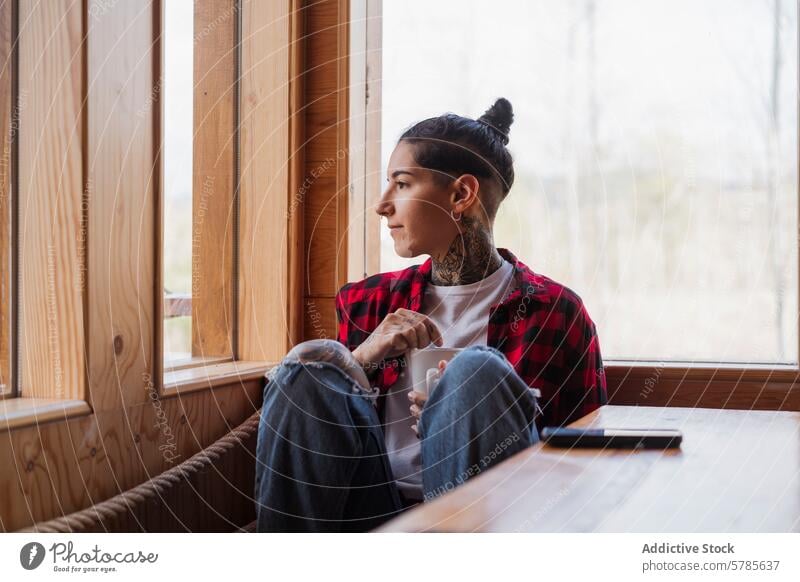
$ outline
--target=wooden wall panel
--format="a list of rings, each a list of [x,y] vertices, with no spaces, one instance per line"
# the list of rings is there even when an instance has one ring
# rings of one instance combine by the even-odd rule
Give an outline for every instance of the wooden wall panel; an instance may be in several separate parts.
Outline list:
[[[0,432],[0,498],[0,531],[11,531],[30,526],[34,522],[68,514],[109,498],[139,484],[188,458],[225,434],[253,414],[261,404],[262,379],[196,392],[178,397],[149,399],[145,403],[65,421],[55,421],[27,429]],[[195,497],[186,501],[201,514],[205,499]],[[246,461],[254,466],[254,458]]]
[[[306,265],[305,228],[305,216],[302,190],[305,180],[305,133],[306,129],[304,109],[305,88],[303,72],[306,60],[305,37],[305,14],[301,7],[304,0],[290,0],[290,37],[291,41],[289,59],[289,121],[290,125],[289,140],[289,225],[289,272],[287,309],[289,314],[288,347],[302,341],[305,321],[304,314],[304,277]]]
[[[308,257],[305,292],[306,302],[311,301],[328,313],[332,307],[335,294],[347,280],[348,253],[347,236],[348,221],[349,113],[349,0],[324,0],[305,4],[306,31],[305,108],[305,131],[306,135],[305,166],[307,188],[305,192],[305,246]],[[329,337],[336,337],[335,319],[324,330]],[[314,328],[306,311],[306,330]]]
[[[83,129],[83,22],[82,3],[71,0],[20,0],[19,87],[19,114],[20,262],[24,267],[21,274],[20,353],[21,394],[26,397],[45,397],[80,399],[86,397],[84,336],[83,329],[86,253],[82,212],[82,195],[84,184]],[[116,92],[116,87],[109,87],[109,92]]]
[[[154,271],[155,211],[154,182],[159,174],[154,155],[155,129],[158,90],[153,71],[154,50],[158,50],[153,29],[157,1],[101,3],[89,6],[87,57],[87,169],[88,227],[91,239],[88,260],[88,311],[87,324],[89,344],[88,364],[91,404],[96,412],[117,409],[145,402],[148,397],[143,376],[151,373],[154,360]]]
[[[305,312],[307,315],[305,321],[304,335],[306,340],[317,339],[336,339],[337,322],[336,319],[335,307],[332,301],[328,300],[320,300],[312,298],[305,301]]]
[[[233,240],[235,216],[235,188],[236,60],[235,39],[237,25],[236,0],[195,0],[194,89],[193,191],[192,274],[192,357],[233,356],[234,308],[234,271]]]
[[[800,411],[800,390],[797,382],[763,379],[759,381],[748,379],[738,381],[733,379],[725,378],[697,380],[690,377],[686,379],[671,377],[665,373],[658,374],[658,367],[632,374],[624,368],[616,370],[611,366],[606,371],[610,404],[637,406],[658,406],[693,407],[748,410],[779,410]]]
[[[12,392],[10,366],[12,301],[11,290],[12,273],[11,268],[12,246],[11,217],[11,199],[12,139],[16,132],[11,123],[17,114],[16,107],[12,100],[12,0],[0,0],[0,114],[0,139],[3,143],[0,147],[0,398]]]
[[[155,272],[155,258],[159,252],[157,147],[158,141],[158,0],[107,2],[92,0],[87,2],[22,0],[22,19],[32,26],[20,50],[27,78],[21,80],[27,101],[22,108],[21,159],[23,165],[22,256],[27,263],[22,283],[26,298],[22,324],[44,338],[52,327],[65,348],[59,353],[47,344],[29,343],[23,356],[26,396],[52,396],[54,360],[62,358],[64,398],[86,398],[94,413],[0,432],[0,530],[13,530],[84,508],[130,488],[197,452],[249,417],[261,404],[263,379],[166,397],[159,395],[159,357],[154,344],[160,322],[154,315],[162,293]],[[301,24],[289,11],[292,1],[243,0],[245,31],[242,97],[242,209],[240,289],[241,297],[240,358],[251,360],[279,359],[289,347],[287,332],[289,269],[298,277],[297,250],[289,244],[289,227],[294,228],[288,192],[290,121],[290,94],[298,88],[290,79],[290,66],[299,67],[299,52],[289,40]],[[173,500],[185,516],[211,505],[229,513],[234,523],[252,515],[252,455],[238,456],[233,477],[247,489],[236,498],[213,476],[199,484],[203,498]],[[42,221],[64,227],[61,238],[51,241]],[[213,529],[225,521],[211,519],[196,527]],[[167,530],[178,523],[167,516],[161,526]],[[206,503],[224,494],[225,504]],[[34,392],[33,387],[50,388],[44,395]],[[302,312],[302,289],[295,300]],[[48,313],[57,313],[61,319],[48,319]]]
[[[289,171],[290,102],[291,78],[289,68],[292,55],[289,39],[294,21],[290,13],[291,2],[287,0],[264,2],[257,0],[243,0],[241,115],[241,158],[239,288],[239,357],[246,360],[279,361],[290,347],[290,318],[288,308],[290,301],[290,265],[295,258],[289,238],[290,226],[296,207],[291,205],[288,189]]]

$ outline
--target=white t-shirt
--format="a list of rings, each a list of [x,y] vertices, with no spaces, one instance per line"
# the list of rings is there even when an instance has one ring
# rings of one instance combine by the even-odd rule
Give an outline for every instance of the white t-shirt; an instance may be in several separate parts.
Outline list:
[[[420,311],[429,316],[441,332],[444,347],[465,348],[474,345],[487,345],[489,310],[492,305],[500,302],[513,283],[513,265],[505,259],[498,269],[483,280],[471,284],[455,286],[436,286],[431,283],[427,284]],[[411,383],[407,371],[403,370],[395,384],[387,392],[385,407],[385,440],[390,462],[398,487],[407,499],[423,500],[420,441],[410,427],[416,422],[409,409],[411,404],[407,396]]]

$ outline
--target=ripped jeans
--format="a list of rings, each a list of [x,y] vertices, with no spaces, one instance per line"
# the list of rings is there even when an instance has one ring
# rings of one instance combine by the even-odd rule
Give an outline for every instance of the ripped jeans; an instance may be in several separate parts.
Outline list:
[[[257,441],[255,494],[258,532],[369,531],[407,509],[400,496],[386,452],[382,427],[375,405],[377,390],[370,392],[337,365],[326,361],[300,363],[286,359],[270,373],[265,390]],[[539,408],[536,397],[501,353],[492,347],[473,346],[457,354],[450,362],[423,409],[418,427],[421,441],[423,491],[426,501],[445,493],[471,477],[540,440],[535,423]]]

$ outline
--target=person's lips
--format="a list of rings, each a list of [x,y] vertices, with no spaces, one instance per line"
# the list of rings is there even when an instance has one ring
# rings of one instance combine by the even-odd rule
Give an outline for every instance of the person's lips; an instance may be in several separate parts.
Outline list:
[[[390,230],[392,230],[402,228],[402,225],[388,225]]]

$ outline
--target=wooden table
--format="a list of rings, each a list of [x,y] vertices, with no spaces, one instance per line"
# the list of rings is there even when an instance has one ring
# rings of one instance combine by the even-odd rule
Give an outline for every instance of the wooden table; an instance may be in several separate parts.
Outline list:
[[[678,408],[605,406],[571,425],[613,428],[679,428],[685,437],[679,451],[560,449],[538,444],[477,475],[449,493],[405,512],[377,531],[608,532],[800,532],[800,412],[751,411]]]

